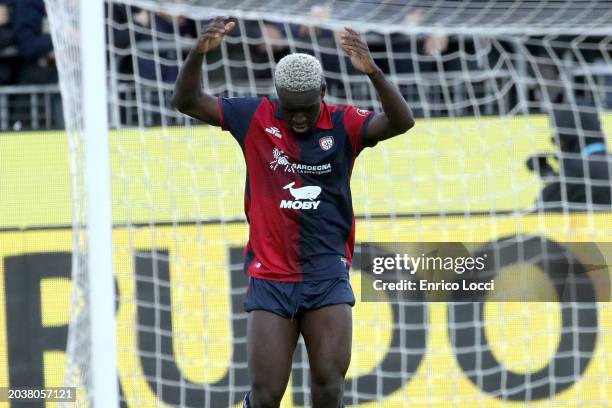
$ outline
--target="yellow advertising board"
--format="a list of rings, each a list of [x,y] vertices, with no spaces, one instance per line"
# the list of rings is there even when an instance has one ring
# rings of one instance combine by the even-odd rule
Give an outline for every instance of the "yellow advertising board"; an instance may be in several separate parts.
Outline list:
[[[366,396],[355,406],[372,407],[435,406],[444,407],[454,401],[462,406],[519,406],[532,399],[531,406],[573,406],[578,401],[584,406],[599,406],[612,397],[612,334],[612,304],[603,303],[592,305],[596,323],[563,319],[560,303],[496,303],[485,306],[482,319],[487,337],[486,344],[473,345],[473,350],[457,348],[451,337],[448,305],[444,303],[412,306],[410,312],[420,317],[409,321],[401,310],[389,304],[358,302],[354,309],[354,347],[348,383]],[[241,224],[126,229],[118,228],[114,231],[115,265],[118,291],[117,332],[119,376],[122,391],[128,407],[172,406],[171,385],[186,384],[204,396],[204,384],[217,385],[218,396],[212,391],[208,398],[227,405],[240,399],[241,387],[245,387],[244,357],[234,339],[239,326],[246,323],[239,308],[244,289],[239,260],[247,228]],[[70,229],[3,232],[0,236],[0,332],[0,384],[18,383],[23,376],[43,378],[46,386],[61,385],[66,357],[63,350],[70,313]],[[550,382],[556,379],[558,392],[544,398],[535,391],[523,395],[524,400],[504,401],[485,385],[470,380],[475,374],[462,367],[460,357],[481,347],[489,348],[499,365],[480,375],[483,379],[501,373],[513,373],[525,379],[525,387],[529,385],[529,374],[549,369],[560,357],[556,354],[562,334],[567,333],[596,332],[591,349],[588,340],[582,340],[580,357],[585,369],[572,365],[570,378],[547,376]],[[301,406],[304,378],[297,381],[294,374],[282,407]],[[351,278],[358,300],[361,274],[354,269]],[[380,221],[370,227],[382,230],[392,228],[388,221]],[[366,380],[374,372],[379,375],[378,386]],[[391,356],[405,363],[396,365],[385,363]],[[403,356],[395,355],[397,346],[404,346]],[[163,363],[168,365],[163,373],[154,367]],[[157,295],[157,305],[148,304]],[[597,221],[611,220],[607,214]],[[412,340],[400,338],[411,334]]]

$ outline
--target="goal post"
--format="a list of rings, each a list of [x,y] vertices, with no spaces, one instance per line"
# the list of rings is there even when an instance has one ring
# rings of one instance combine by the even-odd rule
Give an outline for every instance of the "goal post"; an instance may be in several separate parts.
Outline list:
[[[105,10],[103,1],[80,0],[80,41],[84,150],[85,148],[85,164],[88,250],[87,275],[89,282],[89,302],[91,353],[91,401],[93,407],[119,408],[118,374],[116,361],[115,294],[112,240],[112,211],[108,111],[105,26]]]
[[[207,93],[229,97],[254,96],[276,97],[271,75],[280,57],[291,52],[307,52],[322,61],[327,88],[325,102],[381,111],[381,104],[368,78],[354,70],[337,42],[337,31],[348,25],[361,31],[377,63],[404,96],[418,118],[413,130],[364,151],[354,165],[351,186],[356,219],[356,248],[351,280],[355,292],[353,357],[345,388],[346,406],[504,407],[519,403],[531,406],[603,406],[612,399],[612,307],[607,302],[488,302],[484,305],[418,301],[377,303],[363,300],[362,283],[372,278],[359,270],[367,242],[463,242],[503,251],[510,237],[536,237],[560,243],[612,241],[612,212],[608,155],[612,125],[612,8],[600,1],[382,2],[350,0],[292,2],[253,0],[108,0],[103,3],[80,0],[45,0],[55,47],[67,127],[71,169],[74,244],[72,277],[74,290],[65,384],[82,384],[81,406],[174,407],[238,407],[249,386],[246,356],[246,313],[241,309],[248,278],[241,272],[248,227],[244,214],[245,164],[239,147],[229,134],[178,113],[170,103],[175,79],[187,53],[204,26],[216,15],[231,15],[237,25],[218,49],[206,56],[202,87]],[[308,361],[303,341],[299,342],[282,408],[310,406]],[[505,270],[511,274],[524,267],[529,273],[526,285],[547,292],[551,284],[538,271],[538,262],[518,254]],[[283,153],[270,150],[270,169],[285,171],[278,159]]]
[[[78,406],[119,407],[118,373],[116,364],[115,295],[112,247],[112,211],[110,169],[105,27],[105,9],[103,1],[74,0],[65,2],[50,0],[45,2],[51,25],[62,29],[51,30],[58,66],[69,142],[72,183],[73,223],[73,260],[72,265],[73,291],[70,326],[67,350],[68,357],[64,385],[76,388],[76,402]],[[75,402],[65,402],[64,406],[73,406]]]

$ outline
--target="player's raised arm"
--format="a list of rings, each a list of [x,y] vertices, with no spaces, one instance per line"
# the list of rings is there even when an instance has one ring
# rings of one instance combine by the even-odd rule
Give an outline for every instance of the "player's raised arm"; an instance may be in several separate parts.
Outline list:
[[[201,86],[202,64],[206,53],[217,48],[222,41],[225,35],[235,27],[235,22],[226,22],[229,17],[224,17],[216,17],[209,26],[206,27],[193,48],[189,53],[181,69],[175,84],[173,99],[173,103],[176,109],[183,113],[212,125],[219,126],[221,122],[219,117],[216,97],[201,92]]]
[[[348,54],[355,69],[369,76],[380,98],[384,113],[375,115],[369,123],[365,136],[365,144],[372,144],[404,133],[414,126],[414,118],[409,107],[397,88],[387,80],[380,68],[375,64],[367,45],[353,29],[346,27],[341,36],[341,47]]]

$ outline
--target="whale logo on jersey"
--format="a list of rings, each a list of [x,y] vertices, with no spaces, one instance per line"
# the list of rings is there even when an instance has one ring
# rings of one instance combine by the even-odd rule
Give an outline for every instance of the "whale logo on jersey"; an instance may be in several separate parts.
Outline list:
[[[288,189],[294,200],[282,200],[280,204],[280,208],[299,209],[308,210],[312,209],[316,210],[321,202],[319,201],[314,201],[320,194],[322,190],[320,186],[305,186],[297,188],[294,188],[295,182],[291,182],[283,187],[283,189]]]

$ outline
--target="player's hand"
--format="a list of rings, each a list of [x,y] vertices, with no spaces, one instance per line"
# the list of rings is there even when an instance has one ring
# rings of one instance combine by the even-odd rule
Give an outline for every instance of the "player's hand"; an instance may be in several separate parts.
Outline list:
[[[424,52],[428,55],[436,57],[440,56],[448,50],[449,42],[449,37],[445,34],[434,34],[426,38],[423,48]]]
[[[227,23],[225,22],[230,16],[217,16],[211,23],[211,24],[204,28],[204,31],[198,39],[194,49],[198,53],[204,54],[211,50],[218,48],[226,34],[230,32],[235,27],[236,23],[231,21]]]
[[[345,27],[345,31],[340,34],[340,40],[342,49],[349,55],[352,64],[354,68],[363,73],[368,75],[373,73],[378,69],[372,57],[367,44],[363,41],[358,33],[349,27]]]

